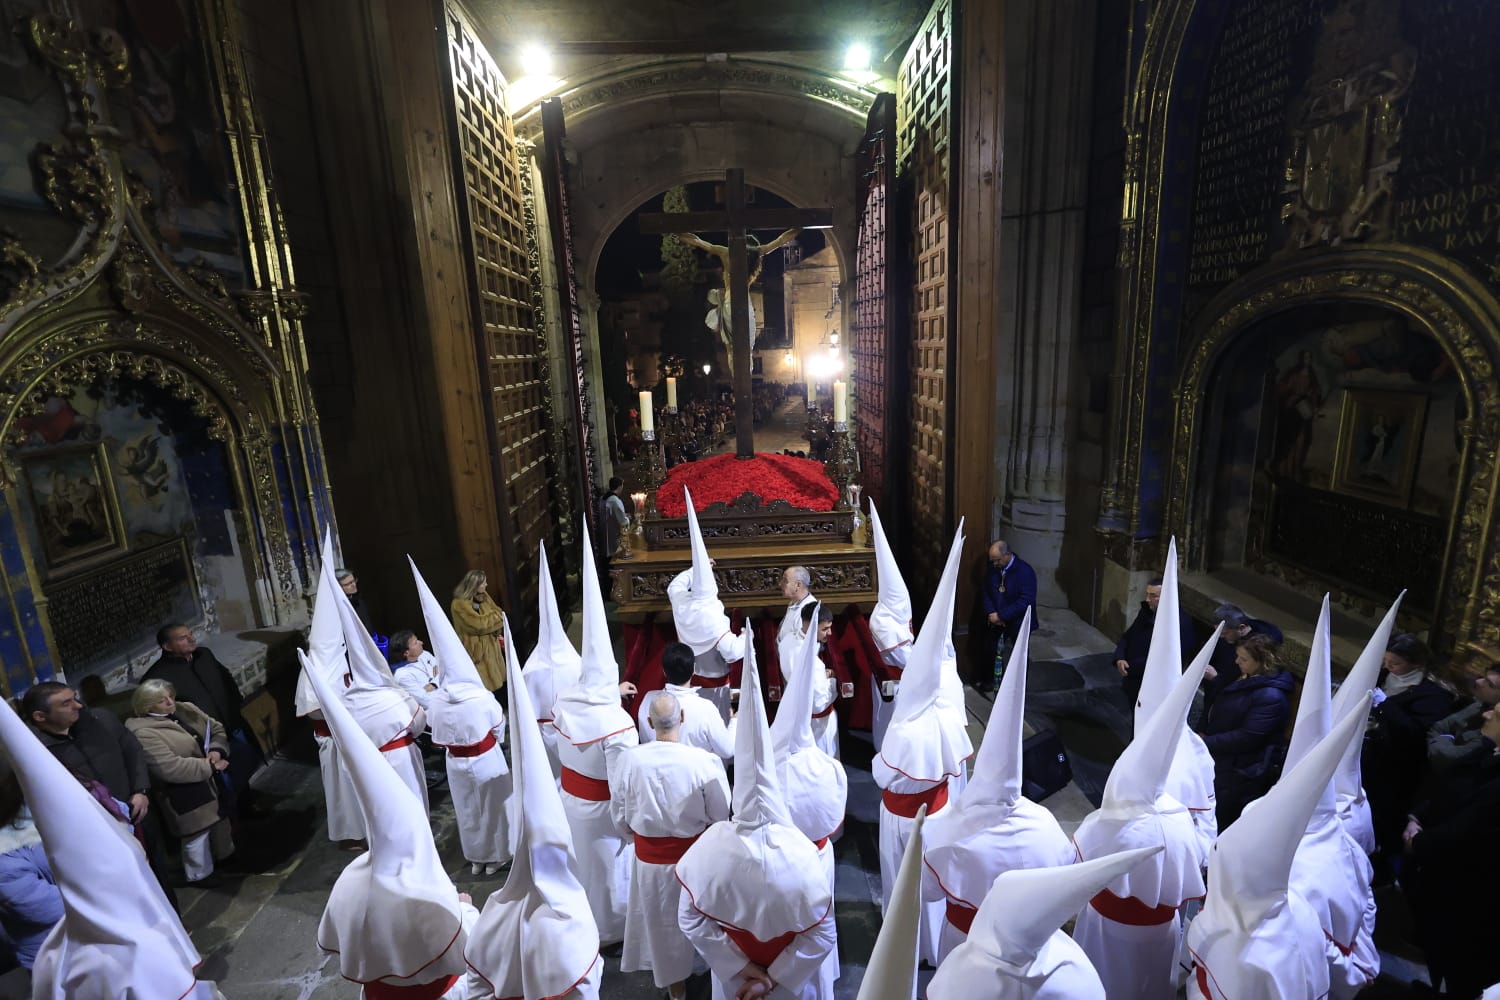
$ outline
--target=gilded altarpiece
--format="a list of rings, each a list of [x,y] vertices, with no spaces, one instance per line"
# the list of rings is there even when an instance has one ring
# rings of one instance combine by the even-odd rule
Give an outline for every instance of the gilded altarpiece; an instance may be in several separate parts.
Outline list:
[[[1157,556],[1155,541],[1169,533],[1187,537],[1188,563],[1202,568],[1215,543],[1206,529],[1219,437],[1210,423],[1226,362],[1243,343],[1320,309],[1374,309],[1438,345],[1455,378],[1453,459],[1447,487],[1389,468],[1389,484],[1358,464],[1380,458],[1393,423],[1416,424],[1418,410],[1447,397],[1404,403],[1382,386],[1328,417],[1350,425],[1322,488],[1287,474],[1284,448],[1263,473],[1286,498],[1305,490],[1313,507],[1333,505],[1382,523],[1404,510],[1417,518],[1423,496],[1442,496],[1435,590],[1413,607],[1406,626],[1431,629],[1436,646],[1467,662],[1500,654],[1500,545],[1494,526],[1500,440],[1500,304],[1500,189],[1492,182],[1500,171],[1500,70],[1490,50],[1500,28],[1500,7],[1452,0],[1253,0],[1233,5],[1137,3],[1132,35],[1131,87],[1124,120],[1127,142],[1118,323],[1123,373],[1114,407],[1111,480],[1103,495],[1102,537],[1109,557],[1132,569],[1145,568]],[[1309,592],[1355,576],[1318,556],[1322,571],[1287,581]],[[1294,405],[1260,425],[1267,440],[1285,446],[1300,419]],[[1264,357],[1270,399],[1299,360]],[[1368,611],[1381,603],[1372,597],[1351,602]],[[1338,349],[1321,363],[1350,355]]]
[[[0,88],[0,110],[7,122],[0,161],[0,412],[0,552],[4,552],[0,614],[0,659],[10,691],[76,667],[123,661],[150,646],[163,609],[120,596],[167,580],[190,587],[192,624],[217,627],[214,573],[222,571],[220,557],[232,552],[250,592],[243,624],[266,626],[303,621],[318,532],[332,521],[315,412],[307,387],[300,324],[304,310],[244,68],[234,5],[223,0],[184,0],[144,9],[121,3],[70,4],[8,3],[0,43],[9,72]],[[64,661],[59,652],[86,650],[90,664]],[[93,449],[87,468],[66,453]],[[178,491],[192,498],[185,506],[167,509]],[[131,511],[163,517],[142,527]],[[115,638],[98,635],[101,614]]]
[[[934,587],[950,540],[945,536],[950,500],[946,472],[949,467],[949,349],[952,338],[952,318],[948,296],[953,284],[951,154],[953,91],[954,14],[951,0],[933,6],[901,64],[898,80],[897,164],[904,209],[909,212],[911,292],[909,509],[911,530],[909,551],[921,554],[920,578],[924,588]]]
[[[461,206],[470,261],[481,377],[488,379],[486,401],[503,523],[501,534],[506,573],[503,594],[497,595],[516,620],[519,634],[534,633],[540,544],[557,545],[557,524],[567,516],[558,456],[569,451],[552,412],[548,347],[539,274],[541,244],[536,235],[535,199],[543,194],[530,189],[530,171],[522,169],[521,152],[506,102],[507,83],[481,42],[465,11],[451,3],[446,6],[449,66],[453,89],[457,158],[466,196]],[[549,561],[554,568],[565,565],[554,548]]]

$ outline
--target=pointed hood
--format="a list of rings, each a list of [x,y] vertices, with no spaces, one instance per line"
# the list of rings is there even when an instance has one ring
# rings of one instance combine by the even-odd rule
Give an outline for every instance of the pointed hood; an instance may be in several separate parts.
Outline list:
[[[692,563],[690,581],[691,590],[694,598],[701,599],[718,596],[718,587],[703,538],[690,491],[684,486],[686,510],[690,539]]]
[[[871,500],[869,528],[875,547],[878,588],[878,602],[869,617],[868,623],[880,653],[913,641],[913,613],[909,591],[882,527],[875,505]]]
[[[452,701],[476,697],[492,698],[444,609],[426,583],[414,561],[407,556],[418,592],[423,616],[429,636],[433,654],[439,663],[441,687]]]
[[[968,939],[989,954],[1015,966],[1024,966],[1031,962],[1050,938],[1096,894],[1147,859],[1165,850],[1160,846],[1128,850],[1066,866],[1009,870],[997,876],[975,919]]]
[[[919,808],[898,872],[894,888],[857,996],[857,1000],[912,1000],[916,996],[919,955],[919,928],[922,911],[921,891],[923,844],[922,830],[927,810],[925,805]]]
[[[0,710],[0,741],[13,766],[49,860],[63,903],[64,917],[45,937],[36,956],[30,996],[44,1000],[111,1000],[123,996],[151,1000],[169,1000],[198,995],[193,969],[202,961],[147,864],[146,857],[122,824],[113,819],[42,743],[15,711]]]
[[[332,535],[330,531],[325,533],[321,557],[321,562],[308,639],[308,649],[313,667],[326,671],[327,675],[338,679],[335,689],[344,687],[343,677],[348,671],[347,653],[336,595],[343,593],[334,576],[335,559]],[[300,673],[294,699],[295,714],[302,717],[320,708],[312,686]]]
[[[1395,625],[1398,612],[1406,591],[1402,590],[1374,631],[1354,665],[1344,679],[1332,700],[1332,718],[1335,725],[1353,711],[1362,697],[1373,689],[1378,679],[1385,652]],[[1357,744],[1350,747],[1336,774],[1335,784],[1337,795],[1355,798],[1362,797],[1362,780],[1360,760],[1360,748]]]
[[[544,667],[566,670],[575,676],[581,669],[581,657],[568,638],[561,617],[544,543],[539,543],[538,616],[539,627],[537,644],[523,666],[523,674]],[[545,709],[550,705],[541,705]]]
[[[1028,608],[1017,640],[1008,660],[974,764],[970,779],[961,796],[961,805],[965,807],[982,804],[1011,805],[1020,797],[1022,786],[1022,751],[1031,612]]]
[[[951,640],[957,582],[964,542],[963,531],[964,523],[961,519],[953,540],[933,601],[912,649],[892,706],[891,726],[914,719],[927,711],[937,701],[941,680],[941,664]]]
[[[792,823],[813,842],[831,836],[844,821],[847,809],[848,778],[842,764],[815,744],[811,726],[814,686],[823,675],[823,666],[817,655],[817,629],[809,629],[798,647],[796,668],[787,672],[787,686],[776,717],[770,728],[775,757],[782,785],[782,796]]]
[[[1329,596],[1325,594],[1312,640],[1309,662],[1304,677],[1294,728],[1285,759],[1284,770],[1292,769],[1326,738],[1332,726],[1331,693],[1331,621]],[[1319,819],[1328,820],[1336,816],[1334,783],[1330,781],[1320,796],[1313,814],[1314,825]]]
[[[566,994],[599,962],[599,933],[579,878],[571,834],[527,687],[523,682],[507,620],[504,629],[507,664],[514,795],[521,806],[516,812],[514,861],[503,888],[490,896],[470,935],[465,957],[472,968],[487,980],[497,996],[552,997]]]
[[[348,662],[351,679],[350,687],[368,690],[386,687],[398,688],[388,664],[370,634],[362,624],[347,597],[334,580],[333,594],[348,654]],[[325,568],[325,574],[332,579],[333,570],[332,566]]]
[[[1183,668],[1184,651],[1181,647],[1181,640],[1177,553],[1174,538],[1169,541],[1168,553],[1162,576],[1161,597],[1154,621],[1148,653],[1135,706],[1134,724],[1137,730],[1141,728],[1160,705],[1166,700]]]
[[[349,864],[334,885],[318,928],[318,945],[338,955],[341,974],[353,982],[413,978],[413,984],[430,982],[463,971],[463,913],[456,888],[447,875],[433,841],[425,806],[391,767],[323,675],[313,670],[308,673],[322,703],[327,724],[338,747],[368,829],[369,851]],[[301,651],[304,671],[310,666]]]
[[[1209,861],[1208,893],[1205,914],[1212,908],[1215,917],[1209,926],[1233,925],[1250,932],[1259,925],[1270,909],[1285,897],[1294,856],[1315,809],[1348,745],[1362,735],[1361,714],[1356,710],[1335,725],[1327,737],[1281,777],[1266,795],[1246,810],[1236,822],[1219,835]]]
[[[793,825],[783,797],[768,721],[760,690],[760,681],[755,659],[754,644],[746,642],[746,656],[742,671],[741,695],[735,746],[733,787],[733,823],[743,830],[753,830],[766,824]]]
[[[1187,713],[1207,667],[1207,657],[1200,657],[1178,678],[1169,694],[1144,727],[1137,728],[1133,739],[1114,764],[1104,790],[1101,811],[1117,815],[1127,816],[1152,809],[1164,790],[1171,764],[1180,741],[1180,735],[1186,723]],[[1217,631],[1210,644],[1217,640]]]
[[[586,523],[583,527],[583,588],[582,669],[579,686],[593,694],[597,692],[608,702],[619,705],[619,670],[609,632],[602,591],[595,561],[587,556],[593,549]]]
[[[821,602],[815,602],[814,624],[800,640],[794,669],[782,671],[788,677],[775,720],[771,724],[770,729],[775,755],[782,761],[792,754],[814,746],[811,718],[815,696],[815,687],[822,672],[817,653],[818,646],[816,609],[821,606]]]

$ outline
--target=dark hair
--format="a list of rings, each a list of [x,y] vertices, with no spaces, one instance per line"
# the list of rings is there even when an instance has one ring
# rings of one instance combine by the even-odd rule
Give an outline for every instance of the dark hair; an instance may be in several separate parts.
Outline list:
[[[813,602],[809,602],[804,604],[800,611],[801,622],[804,629],[811,624],[813,617],[817,610],[818,605]]]
[[[1432,655],[1429,647],[1414,635],[1407,633],[1399,633],[1390,640],[1386,651],[1392,653],[1422,670],[1428,670],[1432,664]]]
[[[617,476],[609,478],[607,491],[612,493],[617,489],[623,486],[623,479]]]
[[[164,648],[170,640],[170,633],[174,630],[187,627],[184,623],[178,622],[174,622],[165,625],[159,629],[156,635],[156,640],[158,645]]]
[[[45,715],[49,713],[51,699],[57,694],[70,689],[69,685],[55,681],[44,681],[31,686],[22,696],[19,709],[22,719],[29,723],[33,721],[33,714],[38,711]]]
[[[690,646],[680,642],[675,642],[665,648],[662,654],[662,665],[666,682],[677,685],[686,685],[694,673],[695,656]]]
[[[818,618],[820,623],[833,621],[833,613],[830,607],[825,603],[820,602],[818,606]]]
[[[1221,603],[1214,610],[1213,617],[1218,620],[1223,621],[1226,627],[1235,629],[1250,624],[1249,617],[1244,611],[1235,605],[1228,603]]]
[[[1155,576],[1147,581],[1146,587],[1159,587],[1164,585],[1164,579],[1160,576]]]
[[[403,659],[411,641],[415,636],[411,630],[401,630],[392,634],[388,641],[388,657],[393,663]]]

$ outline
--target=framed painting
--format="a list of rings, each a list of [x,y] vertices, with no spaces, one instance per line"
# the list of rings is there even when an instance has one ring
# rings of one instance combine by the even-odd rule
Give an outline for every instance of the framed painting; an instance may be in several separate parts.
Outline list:
[[[1401,507],[1409,507],[1415,482],[1429,398],[1422,393],[1350,388],[1344,392],[1332,480],[1333,490]]]
[[[49,569],[54,571],[124,549],[123,535],[106,453],[101,442],[52,450],[23,458],[30,499],[44,556]]]

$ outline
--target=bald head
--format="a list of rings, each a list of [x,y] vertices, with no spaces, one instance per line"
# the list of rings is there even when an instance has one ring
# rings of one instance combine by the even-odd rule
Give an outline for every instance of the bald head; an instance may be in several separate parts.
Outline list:
[[[1007,542],[1003,540],[997,540],[990,545],[988,556],[992,564],[1001,569],[1007,568],[1013,556]]]
[[[669,692],[662,691],[654,696],[650,703],[648,715],[649,722],[658,740],[676,741],[680,727],[685,718],[677,697]]]

